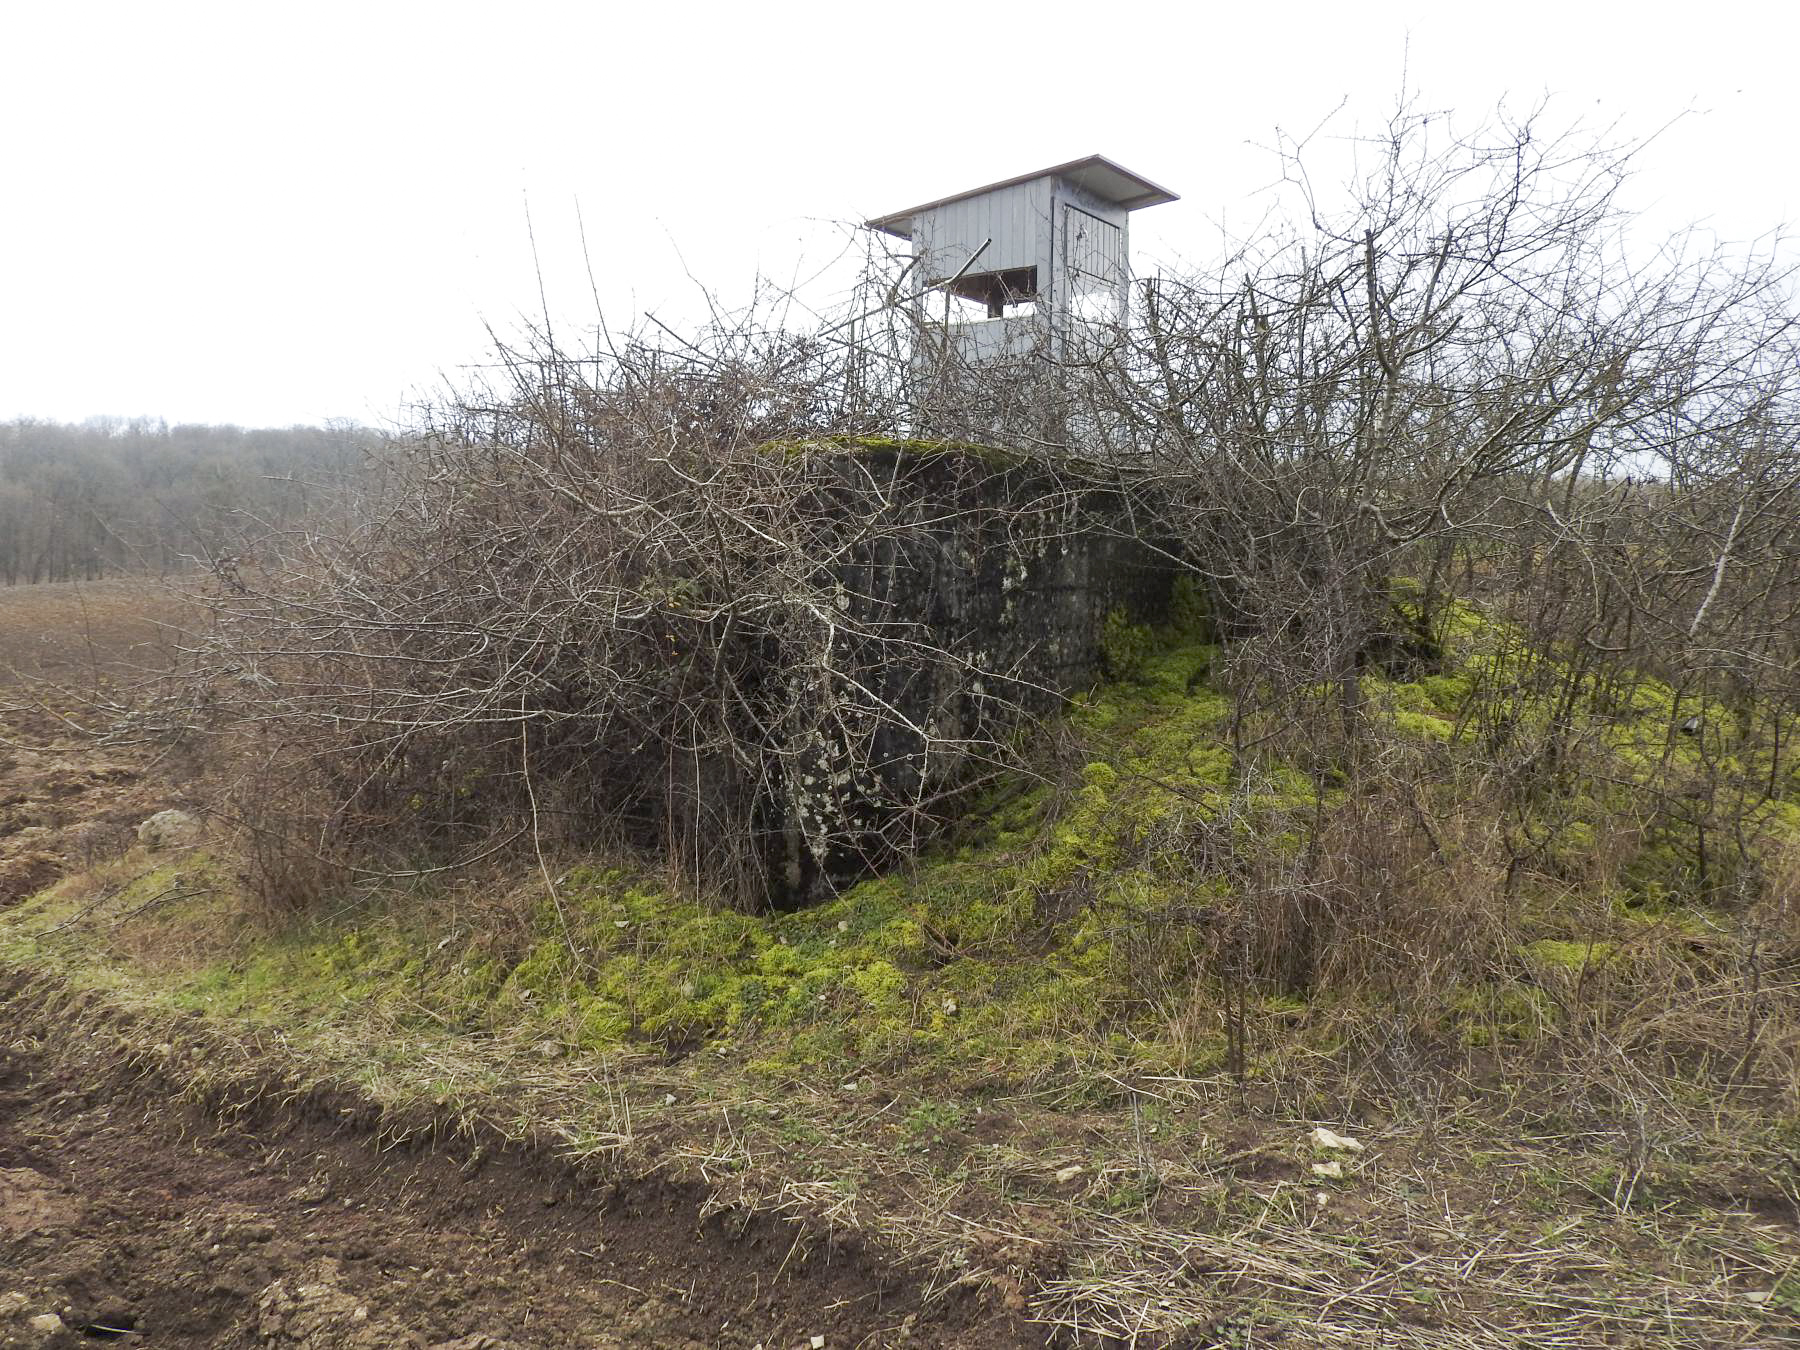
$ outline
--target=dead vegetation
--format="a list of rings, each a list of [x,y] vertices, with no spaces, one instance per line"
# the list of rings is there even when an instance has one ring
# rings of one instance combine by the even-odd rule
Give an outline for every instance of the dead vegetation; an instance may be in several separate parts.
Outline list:
[[[1759,1345],[1800,1323],[1800,914],[1800,611],[1800,442],[1789,278],[1768,262],[1622,248],[1614,193],[1630,157],[1505,122],[1448,145],[1403,111],[1341,213],[1316,200],[1297,146],[1284,165],[1307,207],[1292,237],[1257,243],[1210,277],[1158,279],[1131,326],[1102,333],[1049,455],[1073,473],[1047,503],[1004,502],[1001,523],[1027,535],[1094,486],[1096,449],[1186,577],[1167,628],[1108,625],[1109,676],[1031,737],[1018,695],[971,730],[909,723],[919,747],[977,768],[904,822],[905,866],[798,913],[752,912],[777,834],[767,814],[809,733],[837,740],[868,770],[895,705],[867,675],[891,661],[929,666],[961,698],[979,681],[1014,678],[900,623],[822,564],[905,547],[916,518],[813,510],[842,484],[808,448],[929,422],[913,373],[855,325],[796,338],[745,320],[688,342],[508,353],[506,386],[441,411],[353,529],[276,534],[218,577],[186,702],[162,727],[211,727],[211,808],[238,833],[228,862],[132,858],[99,890],[70,883],[17,908],[6,950],[78,980],[159,945],[182,953],[132,994],[154,1019],[202,1008],[221,1046],[170,1071],[197,1093],[242,1091],[279,1027],[296,1076],[332,1074],[378,1102],[421,1106],[626,1173],[661,1167],[707,1188],[707,1209],[792,1215],[799,1229],[870,1233],[948,1289],[981,1286],[1071,1344]],[[1319,1157],[1305,1141],[1320,1122],[1359,1137],[1363,1151]],[[972,474],[1006,475],[1014,458],[957,446]],[[251,889],[269,940],[226,928]],[[1029,402],[1023,377],[982,402],[983,419]]]

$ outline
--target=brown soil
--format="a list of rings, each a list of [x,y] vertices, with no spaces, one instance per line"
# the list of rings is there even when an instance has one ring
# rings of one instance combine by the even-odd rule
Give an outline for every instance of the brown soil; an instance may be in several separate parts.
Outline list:
[[[1042,1343],[1041,1334],[965,1294],[929,1299],[926,1287],[867,1252],[796,1225],[742,1215],[699,1219],[699,1194],[656,1181],[601,1184],[560,1165],[502,1150],[384,1147],[350,1108],[316,1097],[228,1122],[166,1097],[91,1054],[62,1054],[22,1033],[16,1001],[0,1014],[0,1345],[76,1345],[95,1338],[164,1346],[406,1347],[475,1350],[531,1346],[808,1346],[820,1335],[829,1347],[907,1345],[1004,1347]]]
[[[87,693],[105,682],[127,682],[168,669],[183,605],[174,586],[153,578],[118,578],[98,581],[0,587],[0,683],[46,679]]]
[[[181,602],[173,588],[149,578],[0,588],[0,908],[36,892],[68,872],[120,854],[132,842],[135,825],[162,807],[189,805],[163,776],[146,772],[157,752],[147,744],[97,745],[79,729],[108,725],[121,707],[170,668]]]
[[[0,908],[31,895],[71,871],[120,854],[135,840],[135,826],[160,808],[184,804],[179,793],[151,780],[126,756],[85,749],[37,749],[0,744]]]

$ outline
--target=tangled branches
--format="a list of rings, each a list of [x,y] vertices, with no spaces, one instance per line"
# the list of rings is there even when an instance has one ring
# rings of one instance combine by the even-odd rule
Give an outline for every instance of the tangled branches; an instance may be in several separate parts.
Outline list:
[[[505,386],[430,416],[356,529],[277,536],[244,558],[218,595],[199,680],[240,761],[263,766],[234,795],[245,823],[319,857],[406,872],[521,842],[631,843],[656,850],[679,876],[752,905],[797,899],[910,846],[984,771],[1014,761],[1012,728],[1095,667],[1101,620],[1117,604],[1152,614],[1168,591],[1156,557],[1189,568],[1234,640],[1220,656],[1242,757],[1275,725],[1304,766],[1353,772],[1367,718],[1365,672],[1430,666],[1468,601],[1516,624],[1518,653],[1495,653],[1480,721],[1496,767],[1525,796],[1555,784],[1594,730],[1572,714],[1654,677],[1675,689],[1670,734],[1715,706],[1736,710],[1741,736],[1701,744],[1710,764],[1751,743],[1769,763],[1760,801],[1783,795],[1800,695],[1797,356],[1786,273],[1674,249],[1649,260],[1627,246],[1616,196],[1630,155],[1542,135],[1529,120],[1441,144],[1431,119],[1402,110],[1340,213],[1315,196],[1301,146],[1284,152],[1305,223],[1244,248],[1212,275],[1157,278],[1128,322],[1088,325],[1066,351],[1017,353],[1009,367],[943,369],[961,345],[909,328],[905,308],[800,334],[748,325],[570,356],[549,345],[507,356]],[[1690,816],[1703,858],[1743,814],[1685,768],[1656,780],[1671,812]],[[881,441],[898,430],[973,428],[1037,454]],[[1516,716],[1518,692],[1561,713]]]
[[[750,905],[795,902],[906,848],[987,768],[1011,760],[1009,730],[1095,664],[1102,617],[1135,586],[1154,603],[1155,577],[1118,559],[1119,532],[1089,528],[1121,501],[1117,475],[964,447],[855,437],[829,346],[735,334],[712,351],[633,348],[607,359],[575,361],[549,349],[513,363],[506,397],[459,404],[407,449],[378,512],[351,534],[291,536],[236,571],[212,602],[217,622],[201,681],[237,741],[232,757],[264,766],[235,790],[236,811],[253,834],[292,846],[302,821],[312,825],[303,853],[398,871],[520,842],[624,843],[657,850],[686,881]]]

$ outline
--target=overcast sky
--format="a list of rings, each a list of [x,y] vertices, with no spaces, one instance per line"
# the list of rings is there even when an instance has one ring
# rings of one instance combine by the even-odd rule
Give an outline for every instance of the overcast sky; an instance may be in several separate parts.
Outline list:
[[[1521,108],[1550,95],[1552,119],[1646,135],[1675,120],[1646,152],[1628,196],[1660,229],[1702,220],[1727,239],[1752,239],[1799,215],[1793,64],[1800,27],[1794,4],[1268,4],[1032,3],[630,4],[222,4],[0,0],[0,415],[76,420],[99,414],[273,426],[338,417],[386,424],[483,355],[487,326],[508,334],[539,307],[526,202],[553,316],[591,323],[595,300],[620,327],[647,308],[678,322],[698,311],[699,282],[730,303],[747,295],[756,272],[805,281],[843,246],[844,223],[1093,152],[1104,153],[1184,196],[1133,218],[1135,268],[1208,251],[1221,223],[1244,225],[1260,216],[1275,126],[1304,131],[1348,97],[1336,128],[1380,122],[1405,83],[1425,102],[1476,120],[1502,98]],[[833,300],[830,273],[806,293]]]

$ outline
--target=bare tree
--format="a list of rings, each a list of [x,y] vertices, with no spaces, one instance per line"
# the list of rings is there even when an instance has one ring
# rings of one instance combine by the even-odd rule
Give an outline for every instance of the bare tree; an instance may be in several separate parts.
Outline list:
[[[1285,235],[1253,242],[1211,275],[1146,282],[1136,326],[1110,340],[1111,379],[1085,383],[1129,429],[1132,448],[1172,489],[1193,565],[1253,641],[1243,655],[1265,668],[1279,643],[1302,685],[1328,684],[1348,712],[1357,705],[1357,669],[1373,652],[1427,645],[1456,568],[1510,593],[1544,567],[1595,545],[1638,485],[1659,484],[1657,501],[1686,510],[1756,477],[1765,493],[1793,469],[1791,277],[1766,258],[1741,267],[1677,241],[1649,257],[1637,251],[1616,200],[1632,155],[1574,135],[1545,136],[1540,119],[1502,120],[1465,139],[1448,135],[1443,119],[1404,108],[1363,148],[1374,161],[1336,212],[1313,190],[1303,145],[1283,145],[1285,177],[1303,205],[1302,223]],[[1421,605],[1403,622],[1390,602],[1390,578],[1400,573],[1422,581]],[[1750,557],[1746,539],[1719,539],[1709,558]],[[1696,634],[1709,613],[1701,588],[1687,614]],[[1766,529],[1780,517],[1771,500],[1752,518]]]

